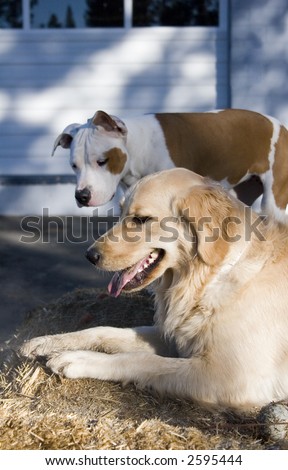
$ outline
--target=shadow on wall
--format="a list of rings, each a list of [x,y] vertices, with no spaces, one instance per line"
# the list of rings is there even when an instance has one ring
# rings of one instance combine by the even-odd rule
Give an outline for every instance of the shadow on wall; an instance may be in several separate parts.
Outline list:
[[[269,0],[265,2],[260,0],[249,1],[237,0],[231,4],[231,22],[232,26],[231,37],[231,71],[232,93],[232,106],[253,109],[274,116],[288,126],[288,107],[287,103],[288,85],[287,79],[288,71],[287,52],[288,30],[288,12],[286,0]]]

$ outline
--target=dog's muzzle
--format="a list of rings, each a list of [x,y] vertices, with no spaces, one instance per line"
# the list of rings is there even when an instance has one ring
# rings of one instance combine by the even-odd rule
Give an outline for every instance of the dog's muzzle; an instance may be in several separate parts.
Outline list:
[[[81,190],[76,190],[75,193],[75,197],[78,202],[82,205],[84,206],[88,206],[88,204],[91,198],[91,192],[87,187]]]
[[[98,251],[92,246],[87,250],[86,254],[86,258],[93,264],[96,265],[98,262],[100,258],[100,255]]]

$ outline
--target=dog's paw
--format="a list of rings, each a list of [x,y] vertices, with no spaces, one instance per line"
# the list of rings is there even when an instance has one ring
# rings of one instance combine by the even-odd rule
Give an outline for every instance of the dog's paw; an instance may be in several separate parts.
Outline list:
[[[80,378],[101,378],[102,372],[101,361],[106,355],[106,354],[88,351],[65,351],[65,352],[51,356],[46,365],[56,374],[65,376],[65,377],[73,379]]]
[[[22,345],[20,349],[20,353],[24,356],[32,358],[38,356],[45,356],[51,353],[55,348],[55,343],[53,339],[53,336],[40,336],[42,337],[37,337],[30,340],[26,342]]]

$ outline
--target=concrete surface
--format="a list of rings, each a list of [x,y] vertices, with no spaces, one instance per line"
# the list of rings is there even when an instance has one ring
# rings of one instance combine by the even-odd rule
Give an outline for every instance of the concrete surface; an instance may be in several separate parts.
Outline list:
[[[57,215],[68,214],[76,217],[89,216],[92,212],[92,208],[86,207],[78,208],[74,198],[75,188],[75,183],[58,184],[58,183],[53,184],[49,178],[55,175],[49,175],[43,176],[47,181],[42,182],[39,175],[39,184],[37,184],[37,176],[29,175],[13,175],[4,177],[0,175],[0,214],[4,216],[18,216],[27,214],[27,208],[33,208],[33,214],[43,216],[43,208],[46,208],[50,214]],[[119,201],[123,194],[122,186],[117,192],[113,200],[102,206],[94,208],[95,215],[102,216],[113,213],[118,216],[119,212]],[[65,176],[69,177],[71,175],[61,175],[62,179]]]
[[[64,294],[76,288],[84,288],[106,286],[111,276],[102,274],[92,266],[85,257],[86,250],[99,235],[107,230],[116,219],[109,218],[71,217],[38,217],[34,216],[24,217],[2,217],[0,219],[0,342],[9,339],[17,327],[23,320],[29,310],[55,300]]]

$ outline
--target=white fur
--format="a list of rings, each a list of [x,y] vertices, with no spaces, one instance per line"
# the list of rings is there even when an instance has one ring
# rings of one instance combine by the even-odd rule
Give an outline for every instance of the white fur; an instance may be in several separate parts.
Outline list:
[[[262,199],[261,204],[262,209],[269,213],[274,215],[276,219],[287,223],[287,218],[286,211],[281,209],[277,207],[275,199],[272,188],[274,180],[273,173],[273,167],[275,160],[276,145],[279,137],[281,126],[279,121],[272,117],[267,115],[266,117],[270,120],[273,126],[273,131],[270,144],[270,149],[268,157],[269,165],[269,170],[265,174],[261,175],[265,191]]]
[[[89,187],[92,194],[89,206],[99,206],[108,202],[114,195],[121,180],[129,187],[143,176],[167,168],[172,168],[174,165],[169,155],[162,129],[157,119],[151,114],[132,119],[125,119],[125,125],[128,131],[125,137],[118,133],[107,131],[100,126],[96,128],[90,122],[77,128],[77,132],[73,134],[70,150],[70,163],[78,168],[75,172],[77,177],[77,191]],[[122,171],[116,174],[111,173],[105,166],[99,167],[96,163],[99,158],[101,159],[106,152],[114,148],[119,148],[127,157],[127,161]]]
[[[104,167],[97,166],[96,161],[112,148],[120,148],[126,154],[125,139],[119,137],[107,132],[102,128],[97,129],[93,128],[88,125],[85,125],[80,127],[77,133],[71,142],[70,155],[70,163],[77,166],[76,174],[77,178],[77,190],[81,190],[88,186],[91,190],[92,196],[89,205],[94,206],[98,206],[104,204],[113,198],[117,187],[125,170],[125,166],[121,173],[117,174],[113,174]]]

